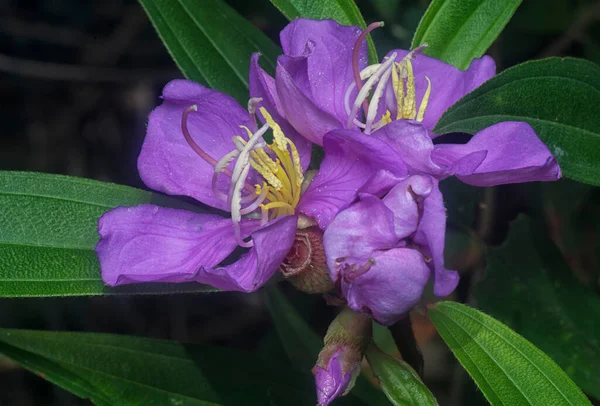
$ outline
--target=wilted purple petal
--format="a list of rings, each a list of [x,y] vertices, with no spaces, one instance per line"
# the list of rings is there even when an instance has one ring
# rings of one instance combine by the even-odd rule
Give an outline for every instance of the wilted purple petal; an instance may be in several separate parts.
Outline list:
[[[474,60],[466,71],[461,70],[434,58],[421,54],[417,54],[412,61],[415,78],[415,83],[417,99],[417,107],[419,106],[427,88],[427,76],[431,81],[431,92],[427,109],[422,123],[431,132],[444,112],[461,98],[495,75],[495,63],[491,57],[487,56]],[[397,53],[396,61],[399,61],[409,52],[404,50],[393,50],[388,53],[388,58],[393,52]],[[396,114],[395,108],[391,116]]]
[[[449,295],[457,286],[459,279],[458,273],[455,271],[446,270],[444,266],[444,253],[446,222],[446,213],[443,201],[443,197],[438,185],[438,182],[434,180],[432,189],[429,195],[423,202],[423,212],[419,227],[413,239],[415,243],[419,244],[425,254],[431,257],[430,267],[434,270],[434,294],[441,297]]]
[[[321,228],[325,228],[338,211],[353,201],[358,190],[381,169],[387,169],[395,176],[401,177],[406,175],[406,168],[396,152],[384,142],[356,131],[348,130],[339,130],[327,134],[324,140],[325,156],[318,173],[301,198],[297,209],[308,216],[314,217]]]
[[[284,118],[284,114],[281,108],[281,103],[275,87],[275,80],[262,69],[259,64],[259,58],[260,54],[254,53],[251,59],[249,74],[249,86],[250,96],[254,98],[262,98],[262,102],[259,103],[257,107],[265,107],[267,111],[271,114],[276,123],[280,125],[286,137],[290,139],[296,146],[300,156],[302,169],[305,171],[310,163],[311,153],[311,142],[307,139],[299,135],[296,131]],[[260,113],[257,113],[258,118],[264,123],[264,119]]]
[[[360,196],[360,201],[343,210],[334,218],[325,231],[323,241],[330,275],[333,281],[338,281],[340,277],[340,265],[348,260],[362,263],[367,261],[375,250],[394,248],[398,241],[394,227],[394,213],[377,197],[365,194]]]
[[[212,269],[207,267],[199,271],[196,280],[223,290],[250,292],[259,288],[265,284],[277,270],[290,250],[294,241],[298,216],[285,216],[280,217],[253,231],[251,235],[254,246],[235,263],[220,268]],[[221,244],[221,240],[213,240],[213,244],[217,245]]]
[[[151,113],[146,136],[138,161],[138,168],[141,178],[148,187],[168,194],[189,196],[205,204],[224,210],[228,210],[226,201],[214,194],[212,187],[213,167],[196,154],[185,140],[181,128],[182,112],[192,105],[197,105],[197,112],[192,112],[189,116],[187,124],[192,137],[200,147],[217,161],[235,148],[231,140],[233,136],[245,134],[239,125],[249,126],[249,115],[234,99],[226,95],[206,88],[196,83],[185,80],[174,80],[167,84],[163,91],[164,102]],[[226,194],[229,187],[229,179],[224,175],[219,177],[219,189]]]
[[[328,363],[327,368],[323,368],[317,365],[314,370],[318,402],[319,406],[327,406],[336,398],[344,395],[352,381],[353,375],[353,370],[343,373],[341,360],[344,349],[340,348],[330,359]]]
[[[406,238],[416,231],[420,220],[420,207],[431,192],[433,188],[433,181],[430,176],[414,175],[401,181],[394,187],[390,191],[382,200],[385,205],[394,213],[394,226],[398,239]]]
[[[421,253],[414,249],[404,248],[396,248],[391,250],[375,252],[372,257],[373,265],[365,272],[348,283],[342,275],[342,291],[348,302],[348,306],[355,310],[369,314],[380,323],[386,325],[394,324],[416,305],[420,299],[424,288],[429,278],[430,270],[426,264]]]
[[[344,97],[347,89],[354,81],[352,66],[352,53],[356,42],[362,31],[358,26],[343,26],[332,20],[322,20],[296,19],[286,26],[280,35],[281,44],[285,54],[292,57],[307,56],[306,73],[309,85],[305,95],[320,109],[337,118],[340,122],[345,123],[348,117],[344,104]],[[360,47],[359,62],[359,67],[361,71],[367,65],[367,51],[366,46],[364,42]],[[311,53],[306,53],[307,45]]]
[[[310,86],[307,75],[307,57],[297,57],[279,56],[276,73],[276,84],[282,110],[289,123],[305,138],[319,145],[323,145],[323,136],[331,130],[342,128],[341,122],[334,116],[317,106],[310,96],[306,94]]]
[[[212,268],[225,259],[237,246],[231,221],[216,215],[202,214],[150,205],[142,205],[134,207],[119,207],[104,214],[99,221],[99,233],[101,237],[96,247],[96,251],[101,265],[102,277],[105,283],[112,286],[140,282],[183,282],[197,280],[198,270],[203,267]],[[242,222],[243,234],[247,235],[251,230],[259,225],[257,221],[252,220]]]
[[[466,144],[444,144],[436,145],[432,157],[433,161],[466,183],[478,186],[490,186],[502,184],[536,181],[551,181],[559,179],[561,175],[560,169],[553,155],[535,133],[533,129],[529,124],[522,122],[501,122],[479,132]]]

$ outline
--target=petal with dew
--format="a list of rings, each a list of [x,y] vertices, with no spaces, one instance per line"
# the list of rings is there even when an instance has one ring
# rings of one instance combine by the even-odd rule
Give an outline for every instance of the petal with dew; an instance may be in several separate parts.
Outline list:
[[[544,143],[540,140],[531,126],[523,122],[501,122],[478,132],[468,143],[459,145],[447,144],[436,145],[431,159],[439,165],[446,167],[448,172],[454,174],[464,182],[477,186],[491,186],[503,184],[537,181],[553,181],[561,178],[561,172],[556,160]]]
[[[419,302],[430,275],[430,270],[424,260],[423,255],[414,249],[404,248],[396,248],[391,250],[375,252],[372,258],[373,265],[366,272],[349,282],[342,277],[342,291],[348,302],[348,306],[355,310],[369,314],[381,324],[392,325],[403,317]]]
[[[250,126],[248,113],[231,97],[186,80],[175,80],[168,83],[163,90],[164,102],[151,113],[146,136],[138,161],[138,168],[141,178],[148,187],[168,194],[189,196],[205,204],[228,211],[227,202],[214,192],[212,186],[213,166],[197,155],[184,138],[181,127],[183,110],[195,104],[198,110],[189,114],[187,125],[191,136],[204,151],[217,161],[233,149],[232,137],[236,135],[245,135],[245,131],[241,129],[240,125]],[[218,189],[226,194],[229,189],[230,179],[225,175],[219,176]]]
[[[279,56],[276,71],[276,85],[282,111],[290,124],[305,138],[319,145],[323,145],[323,135],[332,130],[343,128],[342,123],[333,115],[317,106],[307,93],[310,85],[307,75],[307,57],[297,57]]]
[[[297,133],[295,129],[285,120],[284,115],[281,109],[281,103],[275,87],[275,80],[262,69],[259,64],[259,58],[260,54],[254,53],[251,59],[249,74],[249,84],[250,96],[254,98],[260,98],[263,100],[257,105],[257,109],[260,107],[265,107],[267,111],[271,114],[275,122],[280,125],[286,137],[290,139],[296,146],[299,154],[302,170],[305,171],[310,163],[311,155],[311,142]],[[260,121],[266,123],[261,114],[257,114]]]
[[[306,56],[306,72],[308,83],[305,94],[317,107],[335,117],[342,123],[346,122],[348,115],[345,108],[344,101],[346,90],[354,81],[352,62],[352,56],[355,44],[362,31],[358,26],[343,26],[332,20],[322,20],[296,19],[286,26],[280,35],[281,44],[285,54],[292,57]],[[364,41],[360,46],[358,62],[361,70],[366,67],[368,58],[366,44]],[[310,54],[306,53],[307,43],[310,50]]]
[[[285,216],[277,218],[252,232],[251,237],[254,244],[252,248],[233,264],[217,268],[205,268],[200,270],[196,280],[200,282],[205,283],[223,290],[249,292],[253,291],[263,286],[273,275],[277,270],[290,250],[294,241],[298,216]]]
[[[321,228],[325,229],[338,211],[350,204],[355,198],[359,189],[380,170],[385,169],[394,176],[403,177],[407,174],[405,165],[394,150],[386,143],[373,137],[365,135],[357,131],[347,130],[339,130],[327,134],[324,139],[325,157],[317,174],[301,198],[297,209],[307,216],[314,217]]]
[[[428,85],[426,77],[431,80],[431,91],[426,111],[422,123],[431,132],[444,112],[461,98],[475,89],[495,75],[496,71],[495,62],[491,57],[487,56],[473,60],[468,69],[464,71],[431,57],[418,53],[412,60],[413,69],[415,76],[417,110],[420,105]],[[405,50],[393,50],[388,53],[388,58],[392,53],[397,52],[396,60],[400,61],[409,52]],[[395,108],[391,116],[396,114]]]
[[[204,267],[214,267],[230,255],[237,246],[231,221],[217,215],[199,214],[187,211],[148,205],[142,205],[133,207],[119,207],[104,214],[99,221],[99,233],[101,237],[96,247],[104,282],[111,286],[141,282],[187,282],[196,280],[199,270]],[[246,235],[259,225],[258,220],[242,221],[242,234]]]

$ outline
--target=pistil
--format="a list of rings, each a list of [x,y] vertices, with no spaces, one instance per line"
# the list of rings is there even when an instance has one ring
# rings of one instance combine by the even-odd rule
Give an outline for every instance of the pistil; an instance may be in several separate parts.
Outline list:
[[[356,42],[353,50],[352,59],[352,65],[355,83],[359,93],[363,85],[360,73],[359,62],[360,48],[367,35],[375,29],[385,26],[383,21],[379,22],[372,23],[361,33]],[[363,103],[363,109],[366,117],[368,110],[368,104],[366,100]]]

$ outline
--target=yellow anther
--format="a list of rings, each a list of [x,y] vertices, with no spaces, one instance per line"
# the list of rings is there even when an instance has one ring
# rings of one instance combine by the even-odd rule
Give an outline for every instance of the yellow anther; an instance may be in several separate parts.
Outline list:
[[[405,103],[403,107],[403,118],[415,119],[416,115],[416,93],[414,75],[413,70],[412,63],[409,58],[404,61],[407,72],[407,91]]]
[[[396,63],[393,65],[392,76],[392,81],[394,92],[396,96],[397,106],[397,111],[396,120],[401,119],[402,117],[404,97],[404,80],[401,76],[401,74],[399,78],[398,68],[401,73],[403,68],[400,63]]]
[[[431,82],[430,80],[426,75],[425,78],[426,79],[428,83],[426,91],[422,99],[417,116],[416,120],[420,122],[423,121],[425,112],[426,112],[431,91]]]
[[[250,163],[253,168],[276,190],[281,190],[282,186],[283,186],[280,180],[265,166],[259,164],[251,158]]]
[[[300,188],[304,179],[302,170],[301,163],[298,151],[295,145],[292,141],[288,139],[288,144],[290,148],[292,154],[293,166],[295,170],[296,186],[298,188]]]
[[[281,128],[274,120],[264,107],[260,107],[259,110],[267,123],[272,130],[275,144],[280,150],[285,151],[287,150],[287,140]]]
[[[279,162],[275,161],[261,148],[257,150],[256,151],[256,152],[261,161],[265,164],[275,173],[280,170],[279,169]]]
[[[388,124],[392,122],[391,115],[391,114],[390,110],[386,110],[386,112],[382,117],[381,121],[385,124]]]
[[[262,185],[262,186],[258,184],[255,184],[255,195],[260,196],[263,191],[266,187],[268,189],[268,186],[264,181]],[[267,189],[267,193],[268,191]]]

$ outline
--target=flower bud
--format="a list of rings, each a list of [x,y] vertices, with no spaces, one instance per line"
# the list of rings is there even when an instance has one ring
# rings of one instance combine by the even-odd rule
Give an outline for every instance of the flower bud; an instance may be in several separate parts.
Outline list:
[[[299,290],[308,293],[325,293],[335,288],[329,274],[323,244],[323,233],[317,226],[309,226],[308,228],[298,229],[292,247],[280,267],[282,274],[286,277],[289,282]]]
[[[372,332],[372,325],[369,317],[361,313],[356,312],[346,307],[330,325],[324,340],[324,347],[320,353],[317,363],[313,371],[315,378],[319,406],[328,406],[335,398],[346,395],[352,389],[356,378],[360,372],[360,366],[365,352],[371,340]]]

